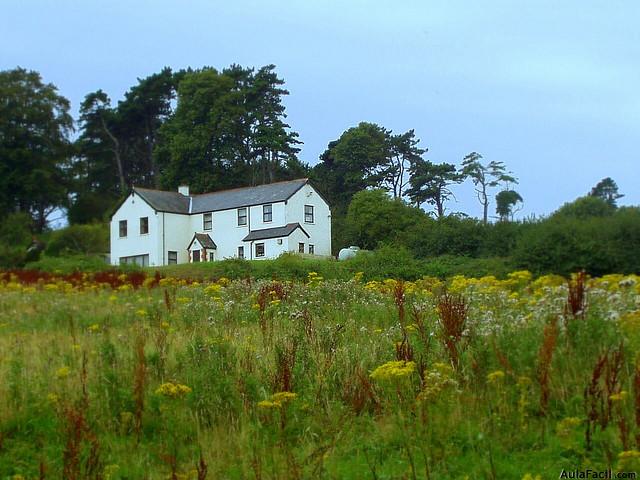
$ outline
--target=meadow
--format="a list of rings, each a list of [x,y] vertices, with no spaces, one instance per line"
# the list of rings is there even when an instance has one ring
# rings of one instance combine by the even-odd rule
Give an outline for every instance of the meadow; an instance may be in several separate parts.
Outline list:
[[[640,277],[617,275],[591,278],[579,273],[568,279],[552,275],[535,278],[527,271],[516,271],[499,280],[495,277],[366,281],[360,272],[347,280],[329,280],[314,272],[294,281],[219,278],[199,281],[138,272],[50,273],[0,272],[0,479],[9,479],[344,479],[544,479],[581,468],[640,471]]]

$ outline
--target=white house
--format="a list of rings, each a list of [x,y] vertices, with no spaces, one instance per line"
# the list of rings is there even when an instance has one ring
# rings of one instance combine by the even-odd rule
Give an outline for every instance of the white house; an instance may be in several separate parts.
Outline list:
[[[188,187],[179,187],[178,192],[161,191],[134,187],[129,195],[120,204],[110,220],[111,264],[134,263],[145,266],[158,266],[179,263],[213,261],[228,258],[264,259],[277,257],[284,252],[296,252],[314,255],[329,256],[331,252],[331,215],[329,205],[306,178],[270,184],[195,195],[190,195]]]

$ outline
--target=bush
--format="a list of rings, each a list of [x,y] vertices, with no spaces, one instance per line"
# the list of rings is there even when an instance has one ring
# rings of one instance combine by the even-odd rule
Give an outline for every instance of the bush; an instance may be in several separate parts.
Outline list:
[[[78,254],[92,255],[93,254],[103,254],[109,252],[109,229],[108,225],[102,224],[90,224],[86,225],[72,225],[66,228],[52,232],[45,251],[46,255],[51,256],[64,256]]]

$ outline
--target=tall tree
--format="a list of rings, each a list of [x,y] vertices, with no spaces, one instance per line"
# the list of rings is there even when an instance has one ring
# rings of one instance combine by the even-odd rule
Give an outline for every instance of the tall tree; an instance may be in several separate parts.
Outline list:
[[[520,194],[514,190],[510,189],[506,189],[499,192],[496,196],[496,211],[501,221],[506,221],[513,220],[513,216],[520,208],[516,209],[516,204],[524,202]]]
[[[470,178],[474,184],[477,197],[483,208],[483,223],[486,225],[488,221],[488,207],[490,203],[489,193],[490,189],[497,187],[502,183],[518,183],[517,179],[507,172],[506,167],[503,162],[492,161],[485,165],[481,161],[483,156],[476,152],[472,152],[464,157],[462,164],[462,172],[465,176]]]
[[[36,230],[41,231],[45,228],[49,215],[57,208],[65,205],[67,197],[68,171],[68,162],[71,152],[69,136],[73,128],[73,122],[69,112],[69,101],[60,95],[54,85],[44,83],[39,73],[21,68],[0,72],[0,216],[4,216],[13,211],[27,212],[32,216]]]
[[[619,193],[617,184],[614,180],[609,177],[606,177],[599,182],[594,186],[589,194],[591,196],[600,198],[604,200],[613,207],[617,207],[617,200],[625,196]]]
[[[445,204],[453,195],[450,187],[455,184],[463,182],[464,176],[457,169],[455,165],[446,163],[436,164],[426,160],[420,159],[412,163],[410,171],[410,187],[407,194],[411,201],[418,206],[424,203],[427,203],[435,207],[436,218],[440,219],[443,218],[446,212]]]
[[[413,165],[424,161],[421,156],[428,150],[418,147],[420,140],[416,138],[414,130],[410,130],[402,134],[394,135],[388,130],[387,134],[386,157],[385,163],[380,166],[380,177],[379,186],[386,189],[392,194],[393,198],[401,198],[407,193],[406,190],[410,183],[410,172]]]
[[[361,122],[358,126],[350,128],[342,134],[338,140],[330,142],[326,150],[320,157],[320,163],[314,167],[312,175],[321,191],[328,197],[333,210],[339,215],[345,213],[353,195],[360,191],[373,186],[378,186],[384,179],[384,168],[387,164],[389,156],[389,131],[373,123]]]
[[[171,118],[162,126],[156,154],[162,174],[162,185],[170,189],[183,182],[189,183],[196,191],[207,191],[272,182],[290,177],[291,171],[307,170],[297,159],[297,136],[284,121],[286,113],[281,98],[289,92],[280,87],[284,82],[275,75],[273,64],[262,68],[257,72],[235,65],[221,72],[211,68],[187,72],[179,84],[177,108]]]

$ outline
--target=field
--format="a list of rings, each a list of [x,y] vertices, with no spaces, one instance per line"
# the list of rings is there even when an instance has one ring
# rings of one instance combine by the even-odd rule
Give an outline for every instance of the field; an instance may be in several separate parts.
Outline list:
[[[351,280],[326,280],[314,272],[297,281],[219,279],[202,281],[145,275],[141,272],[62,275],[19,272],[0,274],[0,479],[296,479],[301,478],[442,479],[545,479],[582,468],[640,471],[640,277],[615,275],[599,278],[546,276],[535,279],[527,272],[514,272],[505,279],[454,277],[445,282],[429,277],[410,283],[392,280],[366,282],[358,272]]]

